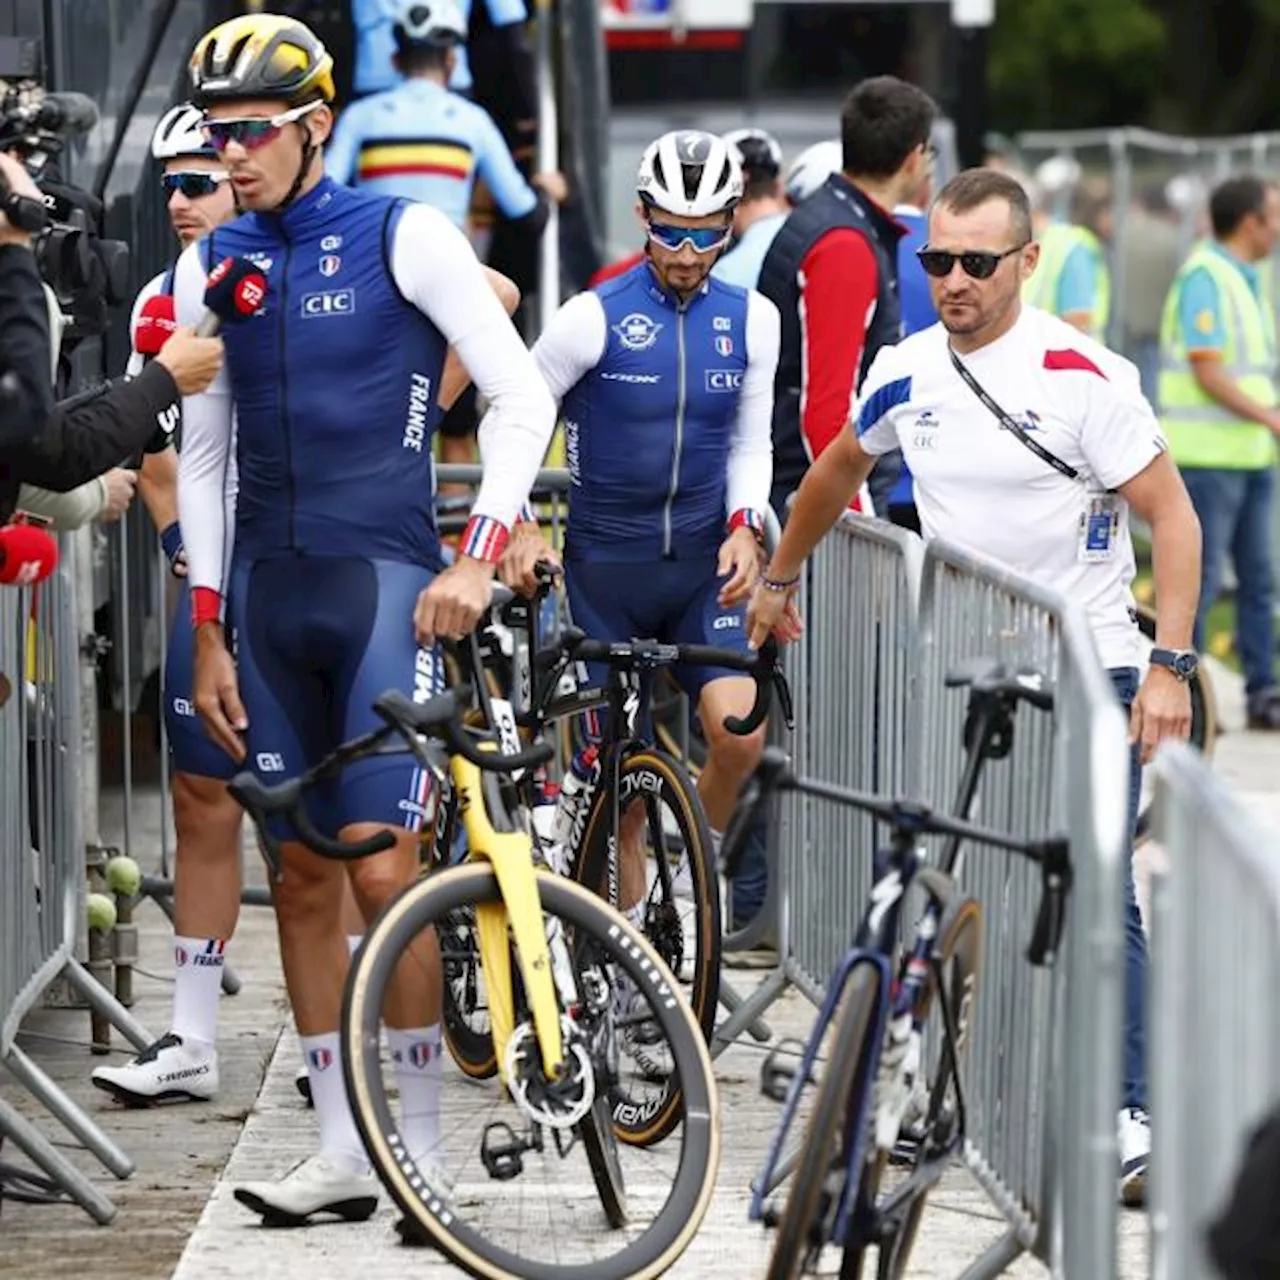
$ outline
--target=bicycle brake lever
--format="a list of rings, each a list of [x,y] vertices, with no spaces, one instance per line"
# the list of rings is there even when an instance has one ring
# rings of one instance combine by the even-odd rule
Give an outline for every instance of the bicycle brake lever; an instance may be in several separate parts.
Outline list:
[[[784,720],[789,731],[793,731],[795,726],[794,705],[789,684],[784,673],[780,667],[776,667],[772,673],[772,679]]]
[[[1065,927],[1067,901],[1072,884],[1073,874],[1069,858],[1069,847],[1065,839],[1052,839],[1045,845],[1042,863],[1043,889],[1032,937],[1026,952],[1028,962],[1037,967],[1051,967],[1056,959]]]

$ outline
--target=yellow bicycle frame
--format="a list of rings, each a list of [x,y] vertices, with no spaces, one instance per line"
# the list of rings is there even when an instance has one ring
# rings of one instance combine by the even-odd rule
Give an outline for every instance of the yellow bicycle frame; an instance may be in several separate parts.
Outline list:
[[[450,760],[450,770],[468,840],[470,861],[489,861],[497,877],[501,900],[476,906],[480,955],[489,1001],[491,1028],[498,1069],[506,1084],[506,1049],[514,1029],[514,994],[508,925],[519,955],[521,971],[547,1080],[557,1080],[565,1069],[558,1000],[553,978],[531,841],[526,833],[499,833],[493,828],[486,811],[479,768],[456,753]]]

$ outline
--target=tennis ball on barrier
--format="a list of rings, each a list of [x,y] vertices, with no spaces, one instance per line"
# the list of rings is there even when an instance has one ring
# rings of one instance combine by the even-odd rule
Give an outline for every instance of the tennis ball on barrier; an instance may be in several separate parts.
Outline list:
[[[131,898],[139,894],[141,883],[141,869],[134,859],[125,855],[117,855],[108,861],[105,868],[105,877],[107,886],[112,893]]]
[[[94,893],[88,895],[87,901],[89,928],[107,932],[113,929],[117,922],[117,912],[115,903],[113,898],[105,894]]]

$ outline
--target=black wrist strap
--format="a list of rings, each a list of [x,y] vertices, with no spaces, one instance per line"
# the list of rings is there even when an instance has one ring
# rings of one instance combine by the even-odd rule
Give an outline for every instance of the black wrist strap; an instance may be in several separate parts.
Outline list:
[[[966,367],[949,344],[948,352],[953,366],[961,378],[984,406],[993,414],[1003,427],[1011,432],[1022,444],[1059,473],[1074,481],[1080,478],[1079,471],[1040,444],[997,403]]]

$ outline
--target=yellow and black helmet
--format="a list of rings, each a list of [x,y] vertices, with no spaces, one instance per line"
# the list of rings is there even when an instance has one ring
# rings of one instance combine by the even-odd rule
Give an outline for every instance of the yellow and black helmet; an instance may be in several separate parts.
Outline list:
[[[189,65],[193,102],[201,108],[218,101],[259,98],[279,100],[295,107],[318,100],[328,103],[334,99],[333,59],[319,39],[303,22],[287,17],[264,13],[239,16],[218,25],[198,41]]]

